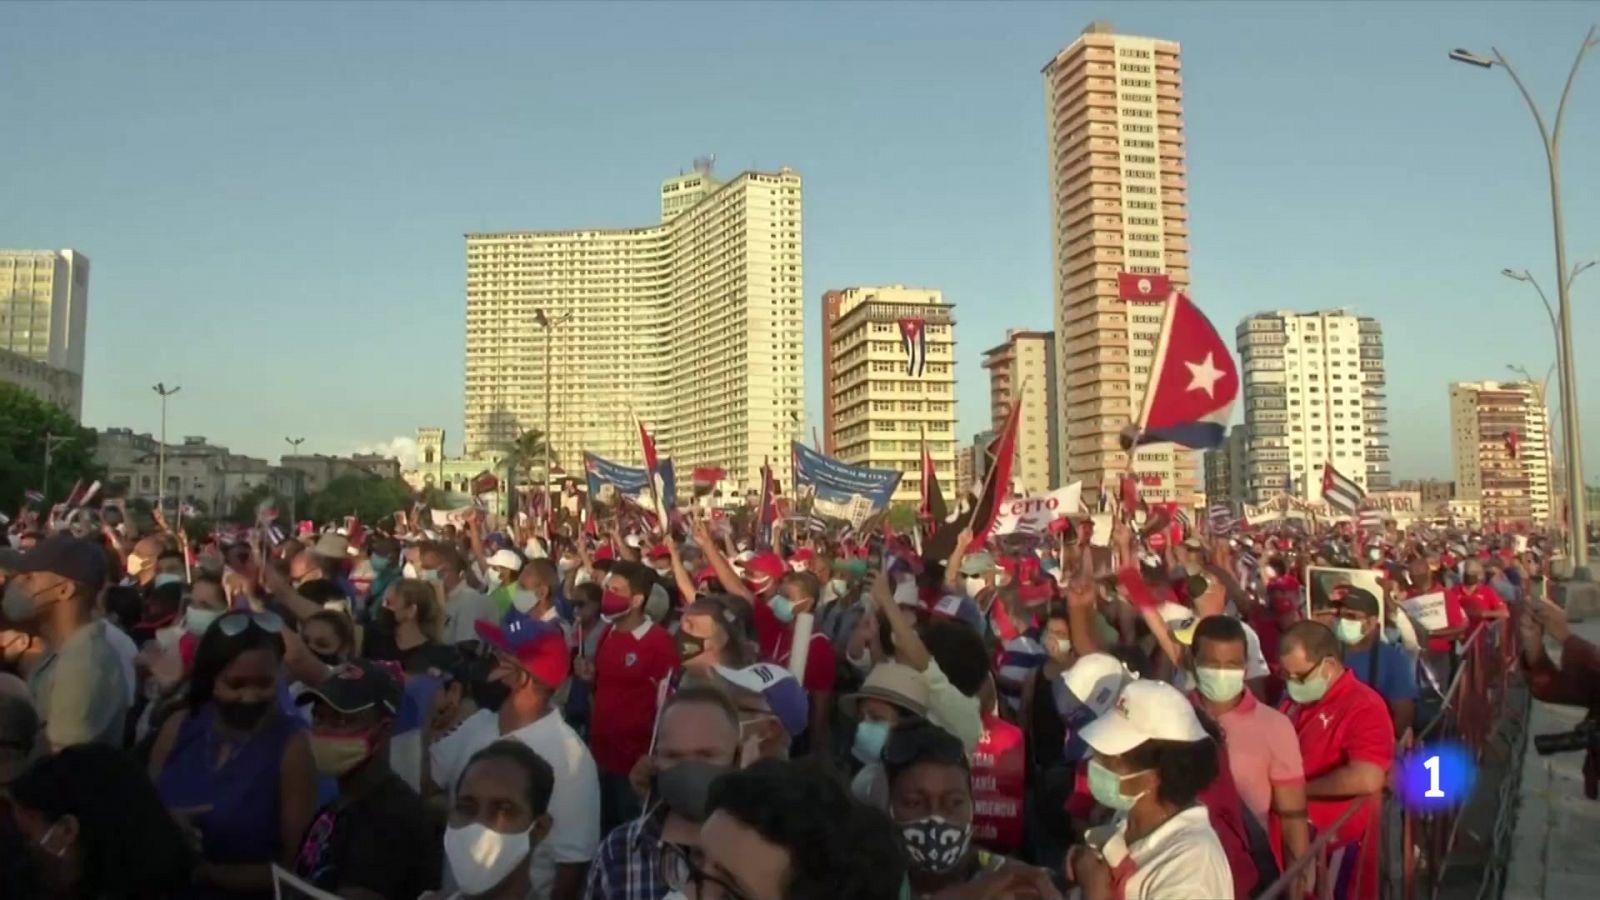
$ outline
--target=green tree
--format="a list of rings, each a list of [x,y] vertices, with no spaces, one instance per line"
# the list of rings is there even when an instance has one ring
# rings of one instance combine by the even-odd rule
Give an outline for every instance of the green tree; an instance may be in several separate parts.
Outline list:
[[[535,471],[542,473],[545,460],[546,444],[543,432],[538,429],[527,429],[507,449],[507,465],[515,467],[519,475],[528,475]],[[559,453],[552,447],[550,453],[551,465],[559,466]]]
[[[302,515],[320,523],[342,520],[345,516],[356,515],[365,523],[374,523],[392,516],[396,510],[409,510],[412,494],[410,486],[400,479],[388,479],[359,474],[349,474],[333,480],[322,490],[310,496],[307,502],[301,505]]]
[[[0,383],[0,508],[9,511],[18,508],[29,488],[43,490],[52,503],[64,500],[75,481],[103,479],[106,470],[93,460],[97,437],[95,432],[76,423],[70,415],[33,394],[13,385]],[[44,483],[46,435],[53,437],[49,483]]]
[[[900,533],[908,533],[917,522],[917,508],[915,504],[909,503],[896,503],[891,505],[887,513],[888,520],[891,527]]]

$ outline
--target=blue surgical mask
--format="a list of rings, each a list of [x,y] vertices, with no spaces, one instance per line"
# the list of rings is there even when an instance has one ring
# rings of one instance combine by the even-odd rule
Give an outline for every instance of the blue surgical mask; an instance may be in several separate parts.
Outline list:
[[[881,721],[864,720],[857,725],[853,743],[855,755],[864,762],[875,762],[879,761],[890,730],[889,724]]]
[[[155,576],[153,583],[154,588],[159,588],[169,584],[181,584],[185,581],[182,576],[169,573],[163,573]]]
[[[773,597],[769,602],[770,609],[777,620],[786,624],[794,620],[794,603],[787,597],[781,594]]]
[[[1153,770],[1144,770],[1126,775],[1120,775],[1103,766],[1097,759],[1091,759],[1088,764],[1088,779],[1091,793],[1100,804],[1114,810],[1130,810],[1145,792],[1129,796],[1122,792],[1122,782]]]

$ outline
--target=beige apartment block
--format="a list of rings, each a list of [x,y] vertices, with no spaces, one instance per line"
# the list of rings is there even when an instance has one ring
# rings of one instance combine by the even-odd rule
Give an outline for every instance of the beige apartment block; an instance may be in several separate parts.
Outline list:
[[[940,291],[894,285],[850,288],[829,292],[836,315],[830,326],[831,341],[824,351],[824,370],[831,402],[830,433],[834,454],[846,463],[904,471],[894,502],[918,502],[921,490],[921,443],[924,433],[945,498],[953,503],[957,481],[955,422],[954,318]],[[900,324],[904,320],[920,321],[925,334],[926,358],[919,374],[910,372]]]
[[[984,352],[983,367],[989,371],[992,428],[997,432],[1002,429],[1012,409],[1020,404],[1022,408],[1013,471],[1013,480],[1025,495],[1039,495],[1061,486],[1057,456],[1058,423],[1057,419],[1055,335],[1051,332],[1008,330],[1006,342]]]
[[[1166,273],[1177,289],[1188,289],[1189,277],[1187,191],[1180,49],[1176,42],[1114,33],[1109,25],[1096,22],[1043,67],[1053,231],[1054,332],[1056,336],[1056,375],[1061,425],[1057,454],[1060,480],[1085,482],[1085,502],[1093,506],[1098,485],[1114,481],[1128,469],[1128,454],[1121,449],[1118,434],[1138,416],[1161,326],[1162,307],[1119,302],[1117,277],[1120,272]],[[1186,499],[1196,491],[1196,455],[1166,443],[1138,450],[1134,467],[1144,478],[1146,499]]]
[[[87,325],[88,288],[90,264],[87,256],[74,250],[0,250],[0,350],[8,350],[34,361],[81,375],[84,371],[85,338]]]
[[[780,481],[789,482],[791,440],[801,437],[804,404],[801,179],[792,169],[744,172],[725,182],[717,179],[708,160],[700,160],[691,172],[664,181],[660,196],[661,222],[640,228],[476,233],[467,235],[465,451],[470,458],[503,448],[528,428],[548,432],[559,464],[575,468],[586,450],[626,464],[642,461],[634,413],[654,432],[661,453],[674,459],[684,484],[691,466],[720,466],[729,474],[724,491],[758,486],[760,466],[769,459]]]
[[[1454,383],[1450,388],[1450,411],[1456,499],[1477,504],[1483,524],[1532,525],[1543,524],[1552,517],[1552,444],[1544,385],[1530,381]]]

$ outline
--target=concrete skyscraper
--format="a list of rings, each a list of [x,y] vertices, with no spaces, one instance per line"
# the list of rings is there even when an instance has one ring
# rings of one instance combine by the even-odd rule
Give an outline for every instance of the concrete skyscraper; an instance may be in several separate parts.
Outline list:
[[[1006,342],[984,352],[983,366],[989,371],[992,427],[997,432],[1002,429],[1012,408],[1020,403],[1022,408],[1012,477],[1025,495],[1039,495],[1061,486],[1057,455],[1059,429],[1057,416],[1055,335],[1051,332],[1008,330]]]
[[[662,454],[671,456],[686,476],[691,465],[720,466],[727,471],[726,491],[757,486],[762,462],[769,459],[780,480],[789,481],[790,441],[801,436],[804,403],[801,178],[793,170],[746,171],[723,183],[704,159],[691,172],[664,181],[660,192],[660,223],[636,228],[467,234],[465,433],[468,455],[505,447],[526,429],[547,431],[559,462],[572,471],[585,449],[622,462],[638,462],[641,451],[630,409],[653,430]],[[546,371],[549,375],[550,424],[545,425]]]
[[[953,506],[957,481],[955,423],[954,318],[940,291],[896,286],[854,287],[828,293],[835,301],[836,317],[829,327],[831,342],[823,354],[831,412],[827,418],[834,454],[844,462],[905,472],[893,500],[901,503],[919,500],[921,441],[925,434],[944,496]],[[915,342],[919,355],[926,346],[920,364],[909,356],[902,339],[902,322],[918,323],[923,341]]]
[[[34,361],[82,375],[84,368],[90,264],[88,258],[75,250],[45,251],[0,249],[0,347]]]
[[[1116,34],[1109,25],[1096,22],[1044,66],[1048,156],[1052,201],[1057,393],[1062,421],[1058,468],[1061,480],[1083,480],[1089,504],[1100,484],[1113,482],[1127,469],[1127,455],[1120,447],[1119,434],[1138,414],[1161,326],[1162,308],[1154,305],[1130,305],[1118,300],[1118,272],[1166,273],[1176,289],[1187,289],[1189,278],[1185,148],[1179,44],[1170,41]],[[1193,495],[1197,463],[1193,454],[1167,443],[1139,450],[1135,458],[1148,498],[1180,499]]]
[[[1536,382],[1455,383],[1450,386],[1450,414],[1456,499],[1478,502],[1482,523],[1543,524],[1552,514],[1552,450],[1544,388]]]
[[[1378,321],[1341,311],[1302,313],[1282,311],[1254,315],[1242,321],[1236,329],[1246,430],[1244,477],[1240,500],[1257,504],[1277,495],[1292,482],[1295,497],[1320,502],[1323,466],[1326,462],[1370,492],[1390,489],[1388,432],[1382,333]]]

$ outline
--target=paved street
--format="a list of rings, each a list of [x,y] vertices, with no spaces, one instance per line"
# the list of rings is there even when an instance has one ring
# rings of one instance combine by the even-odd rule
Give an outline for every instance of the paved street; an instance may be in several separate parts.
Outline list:
[[[1595,886],[1600,880],[1600,802],[1583,797],[1582,752],[1542,757],[1536,754],[1531,738],[1524,757],[1518,809],[1504,900],[1568,900],[1595,895]],[[1533,700],[1530,731],[1535,735],[1569,730],[1583,717],[1583,710],[1573,707],[1555,706]],[[1574,632],[1591,641],[1600,642],[1600,618],[1573,624]]]

